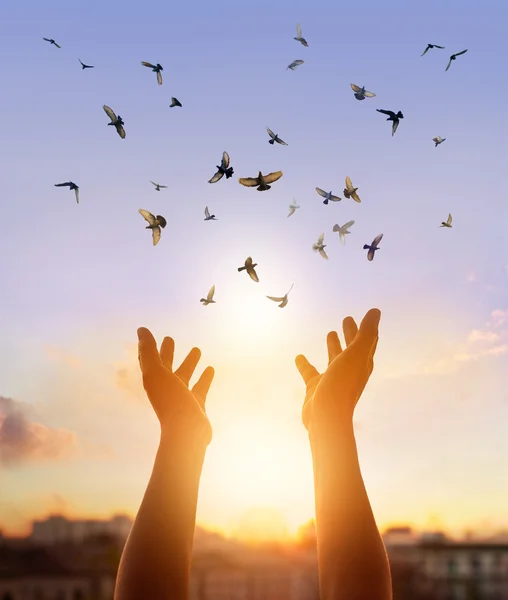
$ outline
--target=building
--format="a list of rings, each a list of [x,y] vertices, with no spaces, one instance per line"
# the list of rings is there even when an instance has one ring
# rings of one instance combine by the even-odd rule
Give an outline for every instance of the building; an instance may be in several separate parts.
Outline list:
[[[109,520],[69,520],[63,516],[55,515],[43,520],[33,522],[32,533],[30,537],[33,542],[49,545],[66,542],[80,543],[90,537],[106,534],[113,536],[125,541],[132,525],[132,520],[128,517],[122,515],[118,515]]]

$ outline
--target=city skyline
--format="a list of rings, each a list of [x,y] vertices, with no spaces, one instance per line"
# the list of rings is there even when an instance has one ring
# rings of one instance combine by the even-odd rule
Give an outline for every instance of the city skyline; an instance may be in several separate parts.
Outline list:
[[[508,463],[508,370],[508,262],[504,99],[508,90],[503,62],[504,8],[481,9],[471,2],[427,3],[422,13],[396,0],[380,8],[371,0],[338,6],[282,0],[277,10],[269,2],[224,5],[226,19],[211,6],[153,4],[154,11],[140,11],[136,5],[74,6],[55,0],[40,5],[33,0],[10,6],[1,26],[0,47],[9,58],[4,67],[3,206],[18,215],[0,220],[0,491],[0,528],[14,536],[26,530],[29,521],[55,511],[92,518],[120,512],[135,516],[150,474],[159,438],[159,425],[142,389],[137,363],[136,328],[149,326],[159,343],[166,334],[175,338],[177,364],[195,344],[203,350],[196,374],[209,364],[217,371],[206,404],[214,435],[205,457],[196,522],[227,533],[263,526],[265,536],[291,535],[314,514],[312,460],[300,413],[305,390],[293,357],[303,352],[320,371],[326,367],[326,334],[350,314],[359,321],[373,305],[383,311],[374,372],[355,413],[357,444],[367,490],[380,528],[401,521],[420,528],[446,526],[450,532],[508,529],[508,481],[500,476]],[[281,169],[284,176],[264,193],[240,186],[237,179]],[[361,204],[347,198],[324,206],[315,186],[342,196],[346,175],[359,189]],[[139,208],[167,217],[168,224],[155,248]],[[224,150],[229,152],[235,176],[209,185]],[[126,140],[119,138],[101,107],[106,103],[125,119]],[[405,116],[395,134],[377,109],[401,110]],[[250,254],[258,264],[259,284],[236,270]],[[362,248],[381,232],[385,234],[372,263]],[[331,228],[355,220],[344,246]],[[377,97],[356,101],[350,83],[371,89]],[[141,60],[164,65],[162,87]],[[324,231],[328,262],[311,249]],[[69,179],[80,186],[79,205],[72,191],[54,186]],[[283,295],[295,283],[283,310],[265,297]],[[267,125],[289,145],[268,145]],[[216,305],[199,304],[214,284]],[[309,48],[293,40],[299,22]],[[469,49],[445,71],[450,53]],[[288,207],[294,198],[301,207],[288,219]],[[429,41],[446,47],[421,54]],[[295,71],[285,69],[295,59],[306,60]],[[453,228],[439,228],[451,212]],[[205,205],[218,220],[204,221]],[[436,148],[432,138],[439,135],[447,139]],[[173,95],[183,106],[168,108]],[[46,43],[42,37],[54,38],[61,48]],[[169,188],[155,191],[152,180]],[[83,70],[77,58],[95,68]]]

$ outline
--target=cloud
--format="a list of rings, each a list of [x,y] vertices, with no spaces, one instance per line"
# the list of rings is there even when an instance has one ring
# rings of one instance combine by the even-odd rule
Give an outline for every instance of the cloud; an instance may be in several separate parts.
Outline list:
[[[0,395],[0,467],[6,468],[34,462],[56,461],[73,454],[76,446],[76,435],[68,429],[53,429],[33,420],[31,406]]]
[[[115,383],[116,387],[139,400],[144,401],[146,398],[142,383],[138,360],[138,348],[137,344],[127,344],[127,350],[129,357],[126,361],[115,364]]]
[[[62,362],[69,366],[73,368],[77,368],[81,367],[81,360],[78,358],[54,346],[49,345],[45,345],[44,348],[46,353],[48,357],[58,362]]]

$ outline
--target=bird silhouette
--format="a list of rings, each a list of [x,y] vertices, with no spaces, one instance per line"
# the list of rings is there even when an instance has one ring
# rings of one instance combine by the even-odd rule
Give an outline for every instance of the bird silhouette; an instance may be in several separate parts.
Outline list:
[[[379,234],[379,235],[375,237],[371,245],[366,244],[363,246],[363,250],[368,249],[367,258],[370,262],[374,259],[375,251],[379,249],[378,246],[382,238],[383,238],[383,234]]]
[[[446,222],[442,222],[440,226],[440,227],[444,227],[451,228],[452,226],[452,216],[450,212],[449,214]]]
[[[439,136],[437,136],[433,138],[433,140],[435,143],[435,147],[442,143],[446,140],[446,138],[442,138]]]
[[[286,216],[288,217],[292,216],[297,209],[301,207],[297,205],[296,204],[294,200],[293,203],[289,205],[289,214]]]
[[[337,202],[342,200],[341,199],[341,198],[332,194],[332,192],[327,192],[322,189],[318,187],[316,187],[316,192],[325,199],[322,204],[328,205],[329,201]]]
[[[350,85],[353,91],[354,91],[354,95],[357,100],[363,100],[366,98],[372,98],[376,96],[376,94],[366,90],[364,86],[360,87],[356,85],[351,83]]]
[[[324,233],[322,233],[318,238],[317,242],[312,246],[313,250],[319,252],[319,253],[323,258],[328,260],[328,257],[325,251],[326,244],[323,244],[324,238]]]
[[[439,49],[443,49],[446,47],[433,44],[427,44],[427,46],[423,53],[420,55],[423,56],[427,53],[429,49],[437,48]]]
[[[42,39],[57,47],[57,48],[61,48],[61,46],[60,45],[56,43],[54,39],[50,39],[43,37]]]
[[[266,127],[268,133],[271,139],[267,142],[272,145],[276,142],[282,145],[289,145],[279,137],[277,133],[276,135],[270,128]]]
[[[82,67],[82,70],[93,68],[94,68],[94,66],[85,64],[78,58],[78,60],[80,63]]]
[[[155,188],[155,191],[159,191],[164,188],[168,188],[167,187],[166,185],[162,185],[157,183],[153,181],[150,181]]]
[[[142,61],[141,60],[141,64],[146,67],[151,68],[154,73],[155,71],[157,78],[157,82],[160,87],[162,84],[162,75],[161,71],[163,71],[163,67],[158,63],[154,65],[148,62]]]
[[[252,258],[249,256],[245,261],[244,266],[238,268],[239,273],[240,271],[246,270],[252,280],[256,282],[260,282],[257,274],[255,270],[257,263],[253,263]]]
[[[467,50],[464,50],[455,54],[453,54],[450,56],[448,64],[445,70],[446,71],[449,69],[452,63],[452,61],[455,61],[457,56],[459,56],[464,54],[469,50],[465,49]]]
[[[287,66],[286,70],[290,69],[290,70],[294,71],[297,67],[304,63],[304,61],[302,60],[295,60]]]
[[[207,295],[206,299],[201,297],[200,302],[205,306],[209,304],[214,303],[213,297],[215,292],[215,285],[212,285]]]
[[[297,37],[294,37],[295,40],[300,42],[303,46],[308,47],[308,45],[307,41],[303,38],[300,24],[297,24]]]
[[[155,216],[148,211],[143,209],[139,209],[139,212],[149,224],[146,229],[152,229],[152,234],[153,246],[157,245],[160,239],[161,235],[161,228],[165,228],[167,224],[166,220],[163,216],[159,215]]]
[[[379,112],[388,115],[388,117],[387,121],[392,121],[392,135],[393,137],[399,125],[400,119],[404,118],[404,117],[401,111],[399,109],[398,113],[394,113],[393,111],[380,109],[375,109]]]
[[[342,244],[345,244],[346,240],[346,235],[352,233],[348,230],[353,224],[354,226],[355,221],[351,220],[344,224],[345,225],[340,226],[336,223],[333,227],[333,232],[338,232],[339,234],[340,240]]]
[[[217,220],[215,216],[216,215],[210,215],[210,213],[207,205],[205,208],[205,221],[212,220]]]
[[[346,175],[345,183],[346,187],[343,191],[345,197],[347,198],[351,198],[358,203],[362,202],[357,193],[358,188],[353,187],[351,180],[348,175],[347,177]]]
[[[256,178],[239,178],[239,183],[247,187],[257,187],[257,191],[262,191],[269,190],[272,186],[268,184],[270,184],[276,181],[282,177],[283,173],[282,171],[273,172],[263,176],[260,170]]]
[[[288,295],[292,289],[294,284],[292,284],[292,285],[288,292],[282,297],[279,297],[265,296],[269,299],[275,302],[280,302],[279,307],[282,308],[286,306],[288,302]]]
[[[111,121],[108,125],[114,126],[119,136],[123,139],[127,136],[123,126],[124,122],[120,116],[120,115],[117,116],[112,109],[108,106],[104,104],[103,108],[106,113],[109,117]]]
[[[170,107],[182,107],[182,105],[178,99],[174,97],[172,97]]]
[[[224,150],[221,161],[221,165],[217,166],[216,165],[217,171],[209,181],[209,183],[215,183],[219,181],[226,174],[226,179],[231,178],[234,172],[233,168],[229,166],[230,164],[230,158],[227,152]]]
[[[70,181],[62,183],[56,184],[55,183],[55,187],[61,187],[68,186],[70,191],[75,190],[75,195],[76,201],[79,205],[79,186],[74,183],[74,182]]]

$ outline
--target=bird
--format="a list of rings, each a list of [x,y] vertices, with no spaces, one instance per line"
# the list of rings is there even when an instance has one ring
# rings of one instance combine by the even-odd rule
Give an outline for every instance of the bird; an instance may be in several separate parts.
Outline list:
[[[351,198],[358,203],[362,202],[357,193],[358,188],[353,187],[351,180],[348,175],[347,177],[346,175],[345,183],[346,187],[343,191],[345,197],[347,198]]]
[[[442,138],[439,136],[437,136],[433,138],[433,140],[435,143],[435,147],[442,143],[446,140],[446,138]]]
[[[350,85],[352,89],[354,92],[354,97],[358,100],[363,100],[366,98],[372,98],[376,96],[376,94],[366,90],[364,86],[360,87],[356,85],[351,83]]]
[[[341,226],[340,227],[337,223],[333,227],[333,232],[338,232],[339,234],[340,240],[342,244],[345,244],[346,240],[346,235],[352,233],[348,230],[355,222],[356,221],[352,220],[348,222]]]
[[[301,206],[297,205],[296,204],[294,200],[293,203],[289,205],[289,211],[290,211],[287,217],[289,217],[294,214],[294,212]]]
[[[382,233],[377,236],[376,236],[371,244],[371,245],[366,244],[363,246],[363,250],[368,249],[367,258],[370,262],[374,259],[375,251],[379,249],[378,245],[383,237]]]
[[[393,121],[392,128],[392,136],[394,135],[399,125],[399,123],[400,119],[404,118],[404,117],[401,111],[399,110],[397,114],[390,110],[376,109],[379,112],[388,115],[388,117],[387,121]]]
[[[141,64],[146,67],[151,68],[153,72],[156,72],[157,76],[157,82],[160,87],[162,84],[162,76],[161,71],[163,71],[163,67],[158,63],[154,65],[148,62],[142,61],[141,60]]]
[[[468,51],[467,49],[460,52],[451,55],[447,66],[445,70],[446,71],[450,68],[452,61],[456,60],[456,57],[464,54]]]
[[[233,168],[229,166],[230,164],[230,158],[227,152],[224,150],[221,161],[221,165],[216,167],[217,171],[209,181],[209,183],[214,183],[219,181],[226,174],[226,179],[231,178],[234,172]]]
[[[215,290],[215,285],[212,285],[207,295],[206,300],[205,298],[201,298],[200,300],[203,304],[205,306],[211,303],[216,303],[213,299],[214,294]]]
[[[446,222],[442,222],[440,226],[440,227],[444,227],[451,228],[452,226],[452,216],[450,212],[449,214]]]
[[[249,178],[239,178],[239,183],[247,187],[257,187],[257,191],[263,191],[268,190],[272,187],[269,184],[274,182],[281,178],[284,172],[280,171],[273,172],[263,176],[260,170],[256,178],[247,177]]]
[[[61,187],[68,186],[70,190],[74,190],[75,192],[76,201],[79,205],[79,186],[74,183],[74,182],[70,181],[62,183],[56,184],[55,183],[55,187]]]
[[[436,48],[443,49],[446,47],[433,44],[427,44],[427,46],[423,53],[420,55],[423,56],[427,53],[429,49]]]
[[[282,145],[289,145],[285,142],[280,138],[279,138],[278,134],[274,134],[274,133],[270,128],[266,127],[268,133],[271,139],[267,142],[272,145],[276,142]]]
[[[171,97],[171,102],[170,107],[182,107],[182,105],[178,99],[174,97]]]
[[[50,39],[43,37],[42,39],[57,47],[57,48],[61,48],[61,46],[60,45],[56,43],[54,39]]]
[[[260,282],[257,274],[255,270],[257,263],[253,263],[252,258],[249,256],[245,261],[244,266],[238,268],[239,273],[240,271],[246,270],[252,280],[256,282]]]
[[[205,208],[205,221],[210,220],[217,220],[215,216],[216,215],[210,215],[210,213],[207,205]]]
[[[302,60],[296,60],[287,66],[286,70],[290,69],[290,70],[294,71],[297,67],[304,63],[304,61]]]
[[[161,235],[161,228],[165,228],[167,224],[166,220],[163,216],[159,215],[155,216],[148,211],[143,209],[139,209],[139,212],[145,219],[149,224],[146,228],[152,230],[153,246],[157,245],[160,239]]]
[[[327,205],[329,201],[337,202],[342,200],[339,196],[334,196],[330,190],[330,192],[326,192],[322,189],[318,187],[316,187],[316,192],[325,199],[323,202],[323,204]]]
[[[300,42],[303,46],[308,47],[308,45],[307,41],[303,38],[300,24],[297,24],[297,37],[294,37],[295,40]]]
[[[319,253],[323,258],[328,260],[328,257],[324,249],[327,246],[323,244],[324,238],[324,233],[322,233],[318,238],[317,243],[315,243],[312,247],[314,251],[318,251]]]
[[[93,68],[95,67],[93,66],[84,64],[78,57],[78,60],[80,63],[82,67],[82,70]]]
[[[117,116],[112,109],[108,106],[104,104],[103,108],[106,113],[109,117],[111,122],[107,124],[115,127],[118,134],[122,139],[125,139],[126,133],[123,126],[124,122],[120,116],[120,115]]]
[[[265,296],[269,299],[275,302],[280,302],[279,307],[282,308],[286,306],[288,302],[288,295],[292,289],[294,285],[293,283],[292,285],[288,292],[282,297],[279,297]]]
[[[154,186],[155,187],[155,191],[159,191],[163,188],[167,188],[167,186],[166,185],[162,185],[151,181],[151,182]]]

